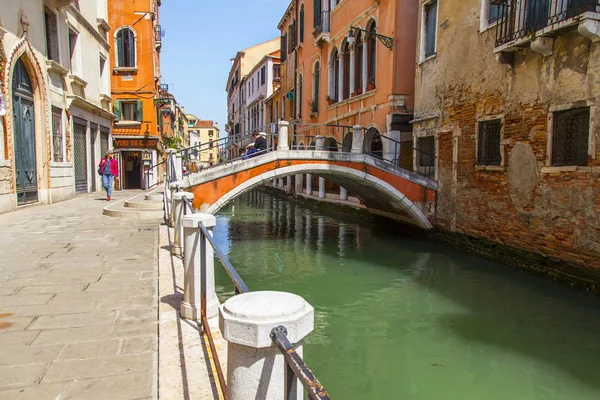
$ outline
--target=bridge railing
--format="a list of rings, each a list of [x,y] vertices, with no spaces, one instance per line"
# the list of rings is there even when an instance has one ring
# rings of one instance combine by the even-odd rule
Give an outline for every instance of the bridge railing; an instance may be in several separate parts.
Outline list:
[[[224,397],[230,400],[238,400],[257,397],[266,393],[275,394],[274,398],[301,399],[305,390],[310,399],[325,400],[331,398],[302,358],[302,339],[314,329],[314,309],[300,296],[282,292],[250,292],[247,286],[214,240],[211,228],[217,224],[213,215],[197,213],[192,206],[193,194],[176,188],[172,198],[173,206],[174,238],[172,249],[174,255],[184,255],[184,292],[180,315],[184,318],[199,321],[208,343],[217,374],[218,384]],[[215,289],[214,270],[215,255],[229,276],[235,288],[235,295],[219,307]],[[208,319],[220,315],[219,326],[224,339],[228,342],[227,379],[224,375]],[[269,363],[283,366],[275,369],[269,374],[270,380],[263,377],[262,368],[250,369],[246,365],[264,365]],[[177,155],[170,151],[168,165],[174,166]],[[167,173],[168,178],[175,177]]]

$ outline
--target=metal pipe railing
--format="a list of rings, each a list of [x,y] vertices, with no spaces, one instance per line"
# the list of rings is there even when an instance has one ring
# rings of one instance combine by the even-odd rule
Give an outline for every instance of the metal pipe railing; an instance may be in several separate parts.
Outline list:
[[[221,390],[227,399],[227,386],[208,322],[206,318],[207,310],[206,264],[206,242],[210,244],[235,287],[235,294],[249,293],[249,289],[227,258],[218,247],[207,228],[199,222],[198,227],[200,231],[199,240],[200,240],[201,262],[201,321],[202,327],[206,333],[213,356]],[[288,339],[286,327],[277,327],[269,335],[284,357],[289,372],[293,373],[303,385],[310,399],[319,400],[326,400],[331,399],[326,391]],[[287,379],[285,393],[291,395],[294,385],[293,379]],[[184,196],[183,200],[188,211],[195,213],[191,201]],[[286,376],[291,377],[292,373]]]

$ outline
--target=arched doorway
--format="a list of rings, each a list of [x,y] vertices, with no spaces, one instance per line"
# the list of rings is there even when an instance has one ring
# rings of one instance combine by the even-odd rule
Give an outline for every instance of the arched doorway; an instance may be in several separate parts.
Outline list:
[[[334,137],[330,137],[325,140],[325,146],[324,150],[335,152],[339,151],[338,150],[338,146],[337,142]]]
[[[379,158],[383,158],[383,145],[381,136],[379,132],[376,128],[372,127],[367,130],[365,141],[365,146],[364,150],[368,153],[374,156]]]
[[[345,152],[351,152],[353,139],[353,132],[349,131],[344,135],[342,147],[342,151]]]
[[[36,156],[35,131],[34,99],[32,82],[24,64],[22,59],[18,59],[15,65],[12,81],[12,91],[13,95],[12,104],[14,123],[14,145],[17,203],[20,205],[37,202],[38,198]]]

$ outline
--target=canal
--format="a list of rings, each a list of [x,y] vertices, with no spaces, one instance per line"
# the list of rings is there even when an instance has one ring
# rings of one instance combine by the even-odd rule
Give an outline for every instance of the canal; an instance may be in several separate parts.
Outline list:
[[[390,223],[358,221],[306,207],[292,199],[255,190],[235,200],[219,213],[214,236],[251,290],[280,290],[302,295],[315,309],[315,331],[306,340],[305,359],[334,399],[413,399],[417,400],[524,399],[579,400],[600,398],[600,297],[577,291],[552,281],[454,250],[449,247],[403,234]],[[220,265],[216,263],[217,289],[222,300],[233,294],[232,284]]]

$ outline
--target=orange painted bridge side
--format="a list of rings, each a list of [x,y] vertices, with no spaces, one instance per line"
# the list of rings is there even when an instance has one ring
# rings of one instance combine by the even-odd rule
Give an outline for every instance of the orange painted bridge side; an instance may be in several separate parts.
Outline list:
[[[399,191],[410,200],[414,203],[429,205],[434,204],[436,199],[436,192],[395,174],[384,170],[361,163],[345,161],[321,160],[304,160],[298,160],[274,161],[218,178],[214,180],[194,186],[191,190],[194,195],[193,207],[198,209],[205,204],[213,204],[230,191],[249,180],[267,172],[280,168],[291,166],[317,164],[326,164],[349,168],[369,174],[388,183]]]

